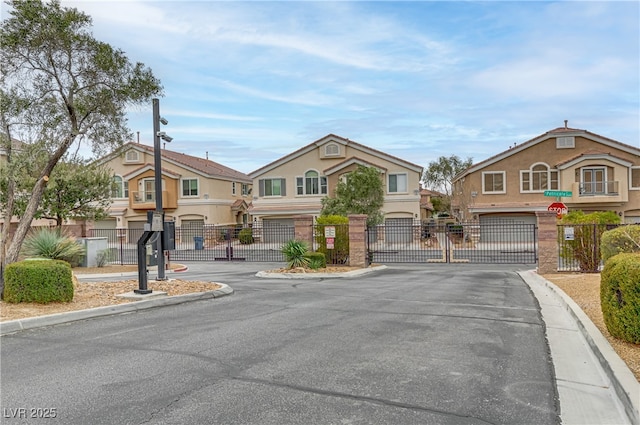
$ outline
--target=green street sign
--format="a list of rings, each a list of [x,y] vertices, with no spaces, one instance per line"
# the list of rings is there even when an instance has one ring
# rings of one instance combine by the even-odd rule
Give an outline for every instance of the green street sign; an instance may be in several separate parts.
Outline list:
[[[573,192],[569,191],[563,191],[551,190],[548,190],[544,191],[544,196],[551,197],[571,197]]]

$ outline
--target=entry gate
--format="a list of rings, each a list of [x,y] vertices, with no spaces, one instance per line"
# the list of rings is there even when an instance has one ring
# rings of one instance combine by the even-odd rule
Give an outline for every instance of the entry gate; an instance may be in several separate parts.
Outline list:
[[[506,221],[487,224],[475,222],[461,223],[444,223],[426,222],[407,225],[396,223],[392,226],[387,225],[368,228],[366,238],[370,262],[381,263],[476,263],[535,264],[537,260],[537,226],[534,224]]]

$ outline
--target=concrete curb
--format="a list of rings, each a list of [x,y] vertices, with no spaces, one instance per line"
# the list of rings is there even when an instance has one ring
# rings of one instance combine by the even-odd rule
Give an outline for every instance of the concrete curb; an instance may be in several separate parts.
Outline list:
[[[217,298],[231,294],[234,292],[232,288],[225,284],[220,284],[221,288],[211,291],[150,299],[115,305],[48,315],[3,322],[0,323],[0,335],[5,335],[31,329],[50,326],[93,318],[139,311],[153,308],[180,304],[188,302]]]
[[[267,271],[258,271],[255,276],[262,278],[285,279],[316,279],[320,278],[324,279],[329,278],[345,278],[363,275],[386,269],[386,264],[377,266],[340,273],[271,273]]]
[[[128,272],[110,273],[88,274],[73,274],[78,280],[87,279],[92,279],[104,277],[129,277],[138,276],[138,271],[134,272]],[[165,275],[166,274],[180,273],[188,270],[188,266],[184,266],[179,268],[165,271]],[[152,267],[148,269],[149,272],[153,272],[157,271],[157,267]]]
[[[547,287],[560,300],[561,304],[575,321],[578,327],[610,381],[630,420],[635,424],[640,424],[640,385],[631,371],[591,320],[573,300],[561,289],[551,282],[545,279],[534,271],[518,272],[524,280],[535,279]]]

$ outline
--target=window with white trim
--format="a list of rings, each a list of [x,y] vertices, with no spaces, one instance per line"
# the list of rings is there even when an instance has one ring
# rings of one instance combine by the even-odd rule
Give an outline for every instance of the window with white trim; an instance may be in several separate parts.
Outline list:
[[[335,143],[330,143],[326,145],[325,146],[325,156],[336,156],[340,155],[340,145],[339,145]]]
[[[242,183],[241,186],[241,192],[242,196],[247,196],[249,193],[249,185],[244,183]]]
[[[408,193],[407,178],[407,173],[398,173],[396,174],[388,174],[388,193]]]
[[[630,175],[631,179],[630,184],[630,189],[640,189],[640,167],[632,167],[630,170]]]
[[[573,136],[568,136],[564,137],[557,137],[556,140],[556,148],[559,149],[575,148],[575,137]]]
[[[498,172],[482,172],[482,192],[485,194],[502,194],[506,193],[506,174],[503,170]]]
[[[318,172],[314,170],[310,170],[305,173],[304,177],[296,177],[296,191],[297,195],[312,195],[327,194],[327,178],[324,176],[320,176]]]
[[[199,196],[199,190],[198,179],[194,178],[183,178],[182,181],[182,197],[195,197]]]
[[[542,192],[546,190],[556,190],[559,188],[558,171],[550,169],[548,165],[544,163],[537,163],[532,165],[529,170],[520,170],[520,178],[521,192]]]
[[[128,198],[129,194],[128,181],[124,181],[122,177],[116,174],[113,179],[114,181],[114,185],[111,196],[113,198]]]
[[[267,179],[263,179],[259,180],[259,196],[269,197],[270,196],[286,196],[286,183],[285,179],[281,178],[271,178]]]
[[[139,152],[135,150],[132,149],[132,150],[127,151],[125,157],[125,162],[139,162],[140,158],[139,157]]]

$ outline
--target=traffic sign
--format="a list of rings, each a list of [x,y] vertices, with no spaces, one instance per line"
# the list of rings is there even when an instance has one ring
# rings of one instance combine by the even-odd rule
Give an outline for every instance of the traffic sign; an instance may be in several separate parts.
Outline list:
[[[555,202],[548,206],[548,211],[556,212],[557,217],[559,218],[568,213],[568,209],[564,203],[559,202]]]
[[[549,190],[547,190],[545,191],[544,192],[544,196],[551,197],[571,197],[573,192],[569,191]]]

